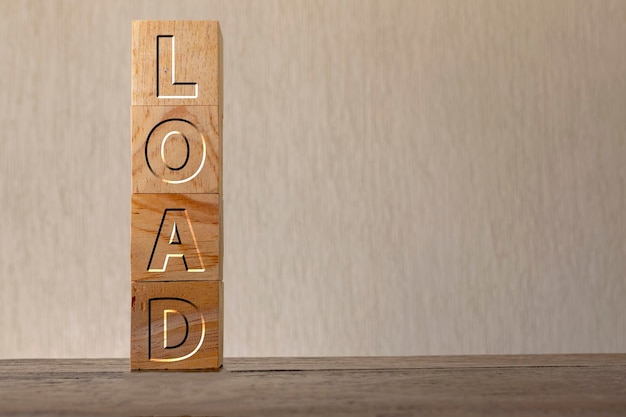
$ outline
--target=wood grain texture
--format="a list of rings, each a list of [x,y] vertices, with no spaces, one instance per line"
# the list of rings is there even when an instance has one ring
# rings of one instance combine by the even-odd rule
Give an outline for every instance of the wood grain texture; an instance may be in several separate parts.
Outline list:
[[[220,105],[222,101],[221,94],[221,37],[219,23],[215,21],[133,21],[132,34],[132,105]]]
[[[131,370],[207,370],[219,368],[222,364],[223,338],[223,282],[197,281],[186,282],[133,282],[131,293]]]
[[[131,106],[132,193],[220,193],[221,158],[221,137],[219,129],[220,112],[217,106]]]
[[[518,416],[626,416],[626,355],[593,355],[555,356],[515,356],[466,357],[326,358],[225,358],[222,371],[209,373],[129,373],[127,359],[0,361],[0,415],[221,415],[302,416],[491,416],[495,415]]]
[[[222,279],[220,264],[221,245],[220,226],[219,195],[215,194],[133,194],[131,204],[131,281],[174,281],[205,280],[218,281]]]
[[[626,367],[626,354],[573,354],[565,355],[553,354],[551,355],[451,355],[447,356],[375,357],[301,357],[279,358],[231,358],[226,361],[226,369],[235,372],[258,371],[308,371],[331,370],[424,369],[503,368],[528,367],[587,367],[594,368],[619,366]]]

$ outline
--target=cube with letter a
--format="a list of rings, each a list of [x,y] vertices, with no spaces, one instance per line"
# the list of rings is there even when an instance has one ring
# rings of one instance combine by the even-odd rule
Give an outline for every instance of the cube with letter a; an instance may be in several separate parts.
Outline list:
[[[214,21],[132,21],[131,151],[132,175],[131,220],[131,370],[209,370],[221,367],[223,339],[222,227],[221,168],[222,142],[222,42],[219,24]]]

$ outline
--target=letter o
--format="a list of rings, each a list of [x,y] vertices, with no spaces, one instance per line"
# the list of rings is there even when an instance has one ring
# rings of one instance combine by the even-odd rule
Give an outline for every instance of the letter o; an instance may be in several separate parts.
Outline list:
[[[206,139],[195,124],[183,119],[167,119],[157,124],[149,133],[145,145],[145,156],[147,165],[152,174],[166,183],[177,184],[188,182],[197,176],[203,168],[206,160]],[[175,151],[178,154],[183,153],[182,164],[176,164],[168,163],[165,148],[166,143],[175,136],[179,136],[183,138]]]

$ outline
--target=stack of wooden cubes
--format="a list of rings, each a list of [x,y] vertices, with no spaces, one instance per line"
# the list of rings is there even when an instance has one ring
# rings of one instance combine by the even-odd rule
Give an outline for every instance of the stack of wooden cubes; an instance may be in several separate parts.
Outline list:
[[[221,137],[223,104],[222,83],[222,43],[219,23],[214,21],[132,21],[132,77],[131,122],[132,173],[131,224],[131,370],[174,370],[215,369],[222,365],[223,330],[222,233],[221,163],[222,143]]]

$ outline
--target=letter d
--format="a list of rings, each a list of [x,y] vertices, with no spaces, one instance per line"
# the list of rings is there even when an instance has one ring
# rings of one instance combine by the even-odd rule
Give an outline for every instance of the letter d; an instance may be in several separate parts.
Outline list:
[[[149,300],[149,360],[156,362],[174,362],[184,360],[192,356],[199,350],[203,343],[205,335],[206,327],[204,318],[197,306],[186,300],[178,298],[154,298]]]

